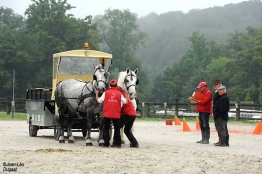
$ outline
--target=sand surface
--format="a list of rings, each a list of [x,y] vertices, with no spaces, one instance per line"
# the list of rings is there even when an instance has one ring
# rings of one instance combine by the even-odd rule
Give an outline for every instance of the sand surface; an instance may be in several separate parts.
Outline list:
[[[230,123],[228,125],[230,132],[230,147],[216,147],[211,144],[217,141],[217,133],[215,132],[213,123],[211,123],[211,133],[210,144],[205,145],[196,143],[200,138],[200,132],[195,130],[195,122],[187,123],[192,131],[186,132],[182,132],[182,126],[168,125],[163,122],[141,121],[135,121],[135,130],[134,134],[140,144],[140,148],[130,148],[128,140],[126,139],[126,144],[122,145],[122,148],[101,148],[96,141],[97,133],[92,132],[93,147],[86,147],[84,139],[79,132],[72,132],[76,140],[75,144],[69,144],[66,140],[66,144],[59,144],[53,137],[53,129],[38,130],[38,137],[30,137],[28,133],[28,124],[24,121],[0,121],[0,172],[9,173],[2,170],[17,170],[11,173],[42,173],[51,174],[55,173],[76,174],[148,174],[162,174],[166,173],[171,174],[175,173],[202,174],[223,174],[228,173],[233,174],[237,173],[246,174],[257,174],[262,173],[262,135],[256,135],[252,134],[256,124]]]

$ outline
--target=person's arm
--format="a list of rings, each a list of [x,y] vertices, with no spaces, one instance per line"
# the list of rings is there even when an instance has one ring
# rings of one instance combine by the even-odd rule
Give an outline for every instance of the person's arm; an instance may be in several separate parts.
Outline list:
[[[99,91],[97,89],[95,93],[96,93],[96,100],[98,103],[102,103],[104,101],[105,95],[105,91],[99,99],[98,93],[99,95]]]
[[[124,92],[124,97],[122,93],[121,95],[121,101],[123,104],[127,104],[128,102],[128,92],[126,89]]]
[[[205,95],[205,97],[201,100],[194,100],[198,103],[204,105],[208,103],[208,101],[209,103],[211,99],[212,101],[212,93],[211,92],[207,92]]]
[[[192,103],[195,103],[196,105],[197,101],[197,100],[191,96],[191,97],[186,98]]]

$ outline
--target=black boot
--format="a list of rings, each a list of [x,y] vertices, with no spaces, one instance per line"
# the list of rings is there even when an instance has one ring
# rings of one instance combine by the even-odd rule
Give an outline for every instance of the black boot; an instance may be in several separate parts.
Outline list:
[[[219,139],[218,142],[214,143],[213,144],[213,145],[220,144],[221,139],[219,133],[218,135]]]
[[[214,146],[226,147],[224,146],[226,146],[225,141],[226,143],[226,138],[221,138],[221,143],[217,145]]]
[[[200,143],[202,144],[209,144],[210,134],[210,130],[205,130],[205,140]]]
[[[225,144],[228,148],[229,146],[229,135],[227,135],[225,140]]]
[[[203,130],[201,130],[201,134],[202,138],[201,140],[196,142],[197,143],[202,143],[205,139],[205,131]]]
[[[215,145],[219,145],[221,141],[221,140],[220,136],[218,142],[212,144]]]

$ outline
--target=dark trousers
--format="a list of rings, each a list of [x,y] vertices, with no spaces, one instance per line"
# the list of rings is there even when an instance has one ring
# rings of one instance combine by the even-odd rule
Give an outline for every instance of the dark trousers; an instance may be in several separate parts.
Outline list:
[[[218,123],[217,119],[214,119],[215,128],[216,128],[218,135],[218,136],[220,140],[220,135],[218,131],[217,125]]]
[[[119,145],[121,145],[120,129],[119,124],[119,119],[115,119],[109,118],[104,117],[104,133],[103,131],[104,139],[104,145],[106,146],[110,145],[109,138],[109,131],[111,122],[111,120],[114,126],[114,144]]]
[[[201,130],[202,131],[210,130],[209,121],[209,116],[210,114],[209,113],[199,112],[199,122]]]
[[[223,118],[216,118],[215,125],[216,123],[216,128],[218,133],[221,138],[226,138],[226,136],[230,135],[228,134],[227,121],[222,119]]]
[[[122,115],[119,121],[119,125],[120,129],[124,126],[125,126],[124,131],[124,132],[128,139],[133,145],[137,145],[138,143],[136,139],[133,134],[132,135],[131,129],[136,118],[136,116],[130,116],[125,114],[123,115]]]

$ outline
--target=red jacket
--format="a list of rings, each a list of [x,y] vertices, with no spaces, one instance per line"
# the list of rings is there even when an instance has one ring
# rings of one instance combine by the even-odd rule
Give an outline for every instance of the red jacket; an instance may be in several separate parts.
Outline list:
[[[121,113],[121,115],[124,115],[125,114],[129,116],[137,116],[137,114],[135,110],[134,106],[131,100],[128,98],[128,102],[122,106]],[[122,88],[119,86],[117,86],[116,89],[120,91],[122,91]],[[122,92],[122,95],[125,96],[125,92]]]
[[[206,90],[202,92],[205,96],[196,106],[196,112],[203,112],[207,113],[212,114],[212,94],[211,92],[207,87]]]
[[[121,106],[121,92],[120,92],[115,88],[111,88],[106,91],[105,92],[105,96],[103,108],[104,113],[104,117],[111,118],[120,118]]]
[[[129,98],[127,104],[124,104],[121,111],[121,115],[124,115],[125,114],[129,116],[137,116],[137,114],[135,110],[134,106],[131,100]]]

